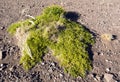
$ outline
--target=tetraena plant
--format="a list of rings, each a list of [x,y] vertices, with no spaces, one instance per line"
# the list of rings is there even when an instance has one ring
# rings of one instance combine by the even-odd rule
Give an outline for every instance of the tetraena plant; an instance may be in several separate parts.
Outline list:
[[[59,6],[54,6],[56,5],[52,6],[51,6],[44,9],[43,12],[40,16],[35,17],[35,19],[29,19],[15,23],[8,27],[8,32],[14,36],[17,40],[17,44],[20,48],[21,53],[22,55],[20,59],[20,64],[22,64],[25,69],[28,70],[37,64],[37,63],[42,61],[43,56],[51,50],[53,52],[53,56],[55,56],[57,60],[58,59],[60,66],[62,66],[66,72],[70,74],[75,77],[80,76],[84,77],[86,73],[86,71],[88,71],[92,69],[91,64],[91,60],[90,62],[89,55],[87,50],[89,47],[89,45],[93,45],[94,44],[94,40],[92,34],[89,32],[82,26],[75,22],[69,20],[65,18],[65,13],[64,9]]]

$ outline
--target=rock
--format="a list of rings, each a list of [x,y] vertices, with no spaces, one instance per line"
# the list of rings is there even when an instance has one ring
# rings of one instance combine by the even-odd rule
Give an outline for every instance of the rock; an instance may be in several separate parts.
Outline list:
[[[45,63],[43,62],[41,62],[41,65],[45,65]]]
[[[101,53],[99,55],[103,56],[105,54]]]
[[[0,60],[4,59],[3,58],[3,53],[4,52],[0,51]]]
[[[53,66],[55,66],[55,63],[53,62],[50,64]]]
[[[3,25],[0,29],[3,30],[5,27]]]
[[[81,80],[83,78],[79,76],[78,75],[77,80]]]
[[[100,82],[100,77],[95,73],[91,74],[90,73],[90,78],[92,78],[96,81],[94,82]]]
[[[64,80],[62,80],[62,82],[67,82]]]
[[[3,67],[4,64],[1,64],[0,67]]]
[[[116,82],[113,78],[113,76],[114,75],[105,73],[104,75],[104,79],[107,81],[104,82]]]
[[[108,62],[107,58],[105,61]]]
[[[111,68],[106,68],[106,72],[110,72]]]
[[[50,73],[46,73],[48,81],[49,80],[53,79],[52,78],[52,75]]]
[[[13,71],[13,67],[12,67],[8,69],[11,71]]]
[[[23,16],[27,14],[28,14],[28,13],[30,9],[30,7],[27,7],[21,11],[21,13]]]
[[[17,67],[13,66],[8,69],[11,71],[12,71],[16,69],[16,68]]]
[[[7,68],[7,64],[0,64],[0,70],[3,70]]]
[[[50,67],[48,71],[51,73],[53,72],[53,69],[51,68]]]
[[[77,82],[74,80],[72,80],[72,82]]]
[[[120,78],[120,72],[119,70],[118,75]]]
[[[53,78],[51,77],[53,76],[49,75],[48,78],[50,80]]]
[[[59,75],[61,79],[63,76],[63,74],[61,73]]]
[[[96,76],[96,80],[99,82],[100,82],[100,77],[98,76]]]
[[[115,35],[105,33],[101,35],[101,38],[105,40],[110,41],[115,40],[117,36]]]
[[[0,72],[1,71],[4,69],[0,68]]]
[[[108,63],[112,63],[112,61],[106,59],[105,61]]]
[[[100,56],[105,55],[101,52],[98,52],[98,55],[102,55]]]

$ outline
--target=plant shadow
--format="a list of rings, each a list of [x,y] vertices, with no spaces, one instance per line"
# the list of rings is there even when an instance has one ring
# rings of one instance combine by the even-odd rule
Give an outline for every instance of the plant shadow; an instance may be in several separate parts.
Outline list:
[[[65,13],[65,18],[69,20],[73,21],[79,24],[80,25],[82,25],[84,29],[91,33],[91,35],[92,33],[94,40],[97,35],[93,32],[89,30],[91,29],[87,29],[89,28],[79,22],[78,23],[78,18],[79,19],[81,15],[79,13],[71,11],[69,11]],[[93,61],[93,54],[92,49],[92,45],[87,44],[89,45],[88,46],[87,51],[88,51],[90,60]]]
[[[71,11],[69,11],[65,13],[65,18],[69,20],[77,22],[77,21],[80,17],[81,15],[79,13]]]

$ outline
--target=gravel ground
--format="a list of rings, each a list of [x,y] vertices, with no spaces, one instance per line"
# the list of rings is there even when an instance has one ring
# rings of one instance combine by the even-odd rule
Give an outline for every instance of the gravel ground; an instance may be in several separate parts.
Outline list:
[[[120,1],[118,0],[64,0],[66,1],[58,0],[0,0],[0,82],[120,82],[120,44]],[[93,56],[93,70],[84,78],[79,77],[75,78],[74,78],[67,74],[63,72],[63,68],[61,68],[55,58],[51,56],[50,52],[44,57],[44,61],[41,63],[37,64],[34,68],[29,71],[25,72],[20,64],[19,66],[19,61],[20,57],[19,48],[14,44],[16,43],[12,37],[8,34],[6,30],[9,25],[17,21],[26,19],[26,14],[28,15],[35,16],[39,15],[46,6],[54,5],[55,4],[60,5],[64,8],[69,12],[75,12],[80,14],[80,16],[78,20],[77,21],[92,31],[96,36],[96,42],[92,49],[94,55]],[[104,37],[100,37],[105,34],[109,36],[109,40]],[[113,39],[115,40],[110,40]]]

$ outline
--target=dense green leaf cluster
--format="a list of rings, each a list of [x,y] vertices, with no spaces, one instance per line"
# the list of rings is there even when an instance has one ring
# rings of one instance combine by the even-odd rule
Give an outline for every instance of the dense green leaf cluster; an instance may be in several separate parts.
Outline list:
[[[87,71],[91,70],[91,63],[87,49],[88,49],[89,45],[93,45],[94,41],[93,37],[92,39],[92,34],[90,34],[87,30],[77,23],[69,20],[65,18],[64,13],[65,15],[65,12],[61,7],[57,6],[50,6],[52,7],[47,7],[40,16],[38,16],[34,19],[27,19],[27,20],[12,24],[8,29],[9,33],[10,33],[17,37],[17,36],[21,36],[22,39],[23,37],[24,42],[21,42],[21,40],[19,40],[18,45],[23,44],[23,46],[20,46],[22,50],[21,49],[22,56],[20,60],[20,62],[26,70],[27,70],[33,67],[37,63],[41,61],[42,61],[43,56],[51,50],[53,52],[53,56],[55,56],[57,60],[58,59],[60,64],[64,69],[65,71],[73,76],[85,76],[86,72]],[[18,27],[19,28],[24,31],[20,33],[16,33],[20,31],[17,31]],[[24,38],[25,35],[27,35],[27,38]],[[31,22],[32,20],[32,24]]]

